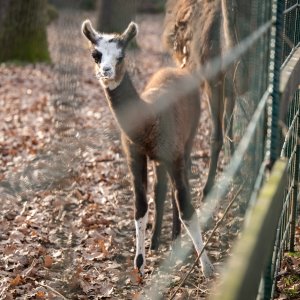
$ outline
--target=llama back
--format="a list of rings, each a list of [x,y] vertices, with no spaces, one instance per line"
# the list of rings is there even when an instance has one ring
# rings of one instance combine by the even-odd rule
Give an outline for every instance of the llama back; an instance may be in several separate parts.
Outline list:
[[[161,102],[166,102],[166,105],[168,105],[176,99],[189,96],[195,94],[199,95],[198,85],[194,77],[188,70],[179,68],[171,67],[167,67],[161,69],[154,74],[150,79],[147,84],[142,94],[142,99],[150,103]]]
[[[190,137],[194,135],[199,121],[200,113],[200,99],[199,88],[192,75],[187,70],[176,68],[163,68],[153,75],[146,87],[141,97],[146,101],[153,104],[153,109],[157,112],[160,119],[158,123],[161,128],[158,128],[157,132],[164,135],[158,136],[160,146],[164,148],[159,153],[165,152],[167,156],[170,155],[170,150],[181,152],[183,151],[182,147],[186,145]]]
[[[167,67],[160,70],[153,75],[146,86],[141,96],[144,101],[154,104],[154,109],[158,111],[162,111],[171,106],[175,109],[181,111],[182,115],[184,110],[189,116],[193,115],[193,111],[195,107],[200,106],[200,97],[198,85],[193,76],[187,70],[178,68]]]
[[[165,48],[169,50],[177,64],[179,65],[188,67],[190,70],[194,70],[200,66],[210,58],[218,56],[221,50],[220,39],[220,29],[222,20],[221,7],[221,2],[219,1],[204,0],[200,1],[194,0],[168,0],[166,9],[166,13],[164,25],[163,41]]]

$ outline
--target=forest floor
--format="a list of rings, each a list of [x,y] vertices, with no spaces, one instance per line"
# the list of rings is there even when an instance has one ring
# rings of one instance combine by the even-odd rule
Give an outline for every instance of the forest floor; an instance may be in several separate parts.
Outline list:
[[[162,293],[164,299],[171,294],[183,275],[187,272],[196,256],[192,252],[185,261],[178,260],[168,277],[161,267],[168,257],[171,243],[171,201],[166,201],[161,246],[156,253],[148,251],[153,213],[153,170],[149,164],[149,190],[148,195],[150,210],[147,234],[147,262],[145,278],[141,279],[132,268],[135,249],[135,233],[133,213],[133,198],[128,171],[122,151],[116,124],[106,102],[102,89],[94,75],[93,62],[86,42],[80,32],[80,23],[87,17],[94,17],[86,12],[66,16],[50,25],[48,31],[49,43],[53,64],[12,65],[0,64],[0,155],[0,180],[2,184],[0,222],[0,299],[138,299],[142,292],[150,299],[154,292]],[[138,41],[139,48],[131,50],[128,56],[128,67],[136,88],[141,91],[152,74],[163,66],[171,64],[171,60],[163,50],[161,40],[163,15],[138,15],[137,20],[140,26]],[[207,176],[209,151],[210,116],[206,101],[201,101],[202,113],[192,156],[193,162],[192,191],[195,207],[201,207],[202,189]],[[208,252],[217,270],[217,274],[232,245],[232,241],[239,233],[233,228],[239,220],[230,214],[207,247]],[[210,294],[213,281],[203,278],[200,267],[196,268],[178,293],[176,299],[196,299],[205,298]],[[214,214],[215,221],[221,217],[227,203],[223,203]],[[225,158],[223,153],[218,171],[222,171]],[[62,114],[60,106],[72,108]],[[72,67],[70,73],[68,62]]]

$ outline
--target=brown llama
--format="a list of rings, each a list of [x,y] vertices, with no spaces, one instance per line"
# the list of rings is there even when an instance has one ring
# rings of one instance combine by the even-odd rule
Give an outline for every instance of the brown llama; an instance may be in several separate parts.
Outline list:
[[[141,96],[137,92],[133,85],[126,68],[124,59],[127,45],[137,35],[137,25],[132,22],[122,34],[103,34],[95,31],[90,21],[86,20],[82,25],[82,32],[91,43],[92,56],[95,61],[96,74],[103,88],[110,108],[120,128],[123,146],[132,178],[135,200],[136,249],[134,265],[140,273],[144,275],[145,257],[145,247],[144,243],[148,209],[148,205],[146,197],[147,183],[147,157],[154,162],[156,175],[155,192],[156,218],[151,243],[151,248],[157,248],[161,229],[161,223],[163,211],[163,205],[167,190],[167,176],[168,174],[175,192],[175,205],[173,209],[188,232],[198,254],[202,250],[203,246],[202,236],[195,210],[192,204],[187,171],[192,145],[200,115],[199,93],[198,88],[188,89],[182,88],[174,93],[169,100],[167,95],[170,89],[175,87],[177,83],[182,81],[191,82],[192,78],[188,71],[177,68],[165,68],[157,72],[149,82]],[[200,260],[204,275],[209,278],[213,273],[213,267],[205,251]],[[174,239],[180,232],[172,235]]]
[[[198,72],[203,65],[213,58],[220,57],[229,49],[233,47],[237,42],[235,23],[236,13],[236,5],[235,0],[167,0],[163,39],[165,46],[171,53],[176,62],[182,69],[186,69],[192,72]],[[208,194],[214,183],[219,155],[223,142],[224,135],[226,130],[230,146],[231,154],[234,150],[232,131],[232,115],[235,103],[235,94],[240,94],[245,90],[241,78],[245,68],[243,62],[239,62],[224,72],[220,72],[216,77],[202,83],[202,91],[206,93],[208,97],[212,121],[212,126],[210,152],[210,162],[208,176],[203,192],[204,196]]]

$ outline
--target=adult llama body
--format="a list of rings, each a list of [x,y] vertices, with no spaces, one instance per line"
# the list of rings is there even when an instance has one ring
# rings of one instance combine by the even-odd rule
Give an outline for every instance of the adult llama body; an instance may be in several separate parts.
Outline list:
[[[209,62],[216,58],[220,58],[221,64],[225,53],[238,44],[239,40],[246,36],[250,26],[246,21],[250,18],[242,14],[246,11],[248,15],[251,7],[251,1],[239,3],[235,0],[168,0],[166,6],[166,14],[164,24],[163,41],[166,49],[168,49],[178,66],[195,74],[199,79],[203,65],[209,68]],[[203,192],[204,196],[209,193],[214,183],[219,155],[221,149],[225,138],[229,141],[231,155],[234,150],[234,141],[232,129],[233,111],[235,104],[235,99],[237,95],[241,95],[247,91],[251,79],[249,65],[243,57],[230,66],[229,68],[220,70],[217,75],[211,78],[202,80],[202,92],[208,96],[212,122],[212,126],[210,150],[210,162],[208,176]],[[245,20],[238,23],[243,25],[236,26],[237,20]],[[239,9],[243,6],[250,9]]]

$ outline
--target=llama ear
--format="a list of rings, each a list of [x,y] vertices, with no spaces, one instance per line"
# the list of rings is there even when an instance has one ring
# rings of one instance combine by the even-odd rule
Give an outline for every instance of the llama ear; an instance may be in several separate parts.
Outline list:
[[[99,35],[93,27],[91,21],[89,20],[85,20],[82,24],[82,32],[91,43],[95,44],[100,37]]]
[[[136,23],[132,22],[128,25],[128,26],[126,30],[122,33],[121,38],[124,41],[125,45],[126,47],[130,41],[137,35],[138,31],[138,25]]]

